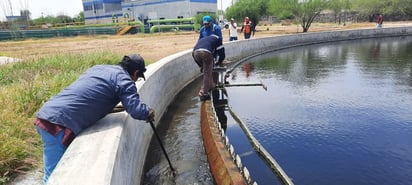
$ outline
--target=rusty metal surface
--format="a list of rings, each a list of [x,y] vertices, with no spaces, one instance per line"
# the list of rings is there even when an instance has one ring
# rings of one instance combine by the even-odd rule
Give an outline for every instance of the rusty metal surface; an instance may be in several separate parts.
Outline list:
[[[217,126],[217,121],[214,115],[214,110],[213,112],[211,101],[203,101],[201,107],[201,123],[203,140],[205,149],[213,177],[217,185],[223,185],[234,184],[238,185],[247,184],[245,180],[241,174],[239,169],[235,164],[229,152],[226,148],[219,130]]]

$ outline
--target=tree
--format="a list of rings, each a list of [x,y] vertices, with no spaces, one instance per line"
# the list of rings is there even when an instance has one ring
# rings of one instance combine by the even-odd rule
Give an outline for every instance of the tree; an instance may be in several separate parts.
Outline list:
[[[367,15],[369,18],[369,22],[373,22],[375,18],[375,15],[378,13],[386,15],[407,15],[412,16],[412,0],[378,0],[380,1],[372,0],[352,0],[353,8],[356,11],[363,15]]]
[[[217,23],[217,19],[215,18],[217,18],[215,13],[200,13],[196,15],[195,16],[195,22],[199,24],[199,25],[203,25],[203,17],[207,15],[211,17],[212,20]]]
[[[351,5],[350,0],[330,0],[329,3],[329,9],[333,11],[335,15],[335,23],[337,19],[340,25],[341,24],[342,14],[343,11],[344,17],[343,19],[347,18],[346,17],[346,13],[349,9],[350,11]],[[345,23],[345,20],[344,21]]]
[[[281,14],[287,12],[291,14],[301,25],[303,29],[303,32],[307,32],[309,29],[313,21],[321,12],[322,11],[328,8],[329,4],[329,0],[270,0],[270,11],[276,15]]]
[[[268,1],[266,0],[240,0],[226,10],[226,17],[229,18],[233,18],[236,20],[242,20],[246,17],[250,17],[248,18],[256,25],[257,25],[261,16],[267,15],[268,5]]]
[[[353,0],[353,9],[361,14],[366,15],[369,17],[369,22],[373,22],[376,14],[379,13],[385,13],[383,14],[389,13],[384,11],[385,7],[388,8],[388,3],[394,0],[382,0],[378,1],[374,0]]]
[[[76,22],[84,22],[84,12],[82,11],[72,19]]]
[[[71,16],[63,15],[59,15],[55,18],[57,19],[57,23],[66,23],[73,22],[73,18],[69,17]]]
[[[391,6],[394,12],[400,12],[406,15],[412,16],[412,0],[392,0],[393,3],[392,6]]]

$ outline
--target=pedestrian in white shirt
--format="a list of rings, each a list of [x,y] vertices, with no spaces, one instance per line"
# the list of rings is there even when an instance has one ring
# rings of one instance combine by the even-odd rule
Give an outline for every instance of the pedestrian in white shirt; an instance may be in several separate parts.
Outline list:
[[[234,18],[231,18],[229,26],[229,41],[231,41],[238,40],[237,25],[234,21]]]

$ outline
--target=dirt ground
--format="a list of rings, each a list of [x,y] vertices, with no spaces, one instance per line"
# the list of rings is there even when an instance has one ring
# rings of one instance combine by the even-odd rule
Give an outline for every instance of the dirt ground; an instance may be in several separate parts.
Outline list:
[[[191,49],[197,41],[199,34],[195,32],[170,32],[166,33],[140,34],[118,36],[114,35],[108,35],[86,36],[58,38],[42,39],[31,39],[23,41],[6,41],[0,42],[0,56],[5,56],[23,59],[23,60],[37,58],[50,55],[63,54],[67,53],[74,54],[86,53],[100,51],[107,51],[117,53],[121,55],[131,53],[139,53],[144,57],[146,61],[155,62],[162,58],[175,53],[186,50]],[[281,26],[280,24],[272,24],[274,25],[257,26],[255,35],[252,39],[257,38],[281,35],[286,34],[291,34],[302,33],[302,28],[298,25]],[[346,26],[330,23],[313,23],[308,32],[330,31],[337,30],[360,29],[375,28],[375,23],[347,23]],[[384,23],[383,27],[389,27],[412,26],[412,21],[410,22],[388,22]],[[228,42],[228,30],[223,29],[222,32],[224,38],[224,42]],[[243,41],[243,35],[239,33],[239,39]]]

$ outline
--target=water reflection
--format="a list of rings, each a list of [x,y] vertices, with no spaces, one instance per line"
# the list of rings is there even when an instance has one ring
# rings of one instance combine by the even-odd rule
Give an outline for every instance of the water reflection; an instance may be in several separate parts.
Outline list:
[[[227,117],[225,113],[228,103],[227,98],[227,94],[223,88],[215,88],[212,92],[213,99],[213,103],[217,117],[222,129],[225,131],[226,131],[227,125]]]
[[[261,81],[268,86],[268,91],[262,91],[258,88],[227,88],[230,99],[229,105],[241,116],[257,139],[272,153],[289,176],[298,184],[409,184],[412,180],[412,120],[412,60],[412,37],[400,37],[341,42],[303,47],[266,54],[247,61],[253,64],[253,70],[246,75],[243,66],[232,72],[237,78],[230,78],[230,83],[242,83],[246,81]],[[250,169],[253,179],[260,184],[271,184],[267,175],[260,173],[261,167],[251,165]],[[228,135],[238,135],[239,130],[235,124],[230,124],[230,118],[227,130]],[[242,147],[243,143],[231,140],[235,148]],[[255,161],[250,162],[242,158],[243,163],[254,163]]]

